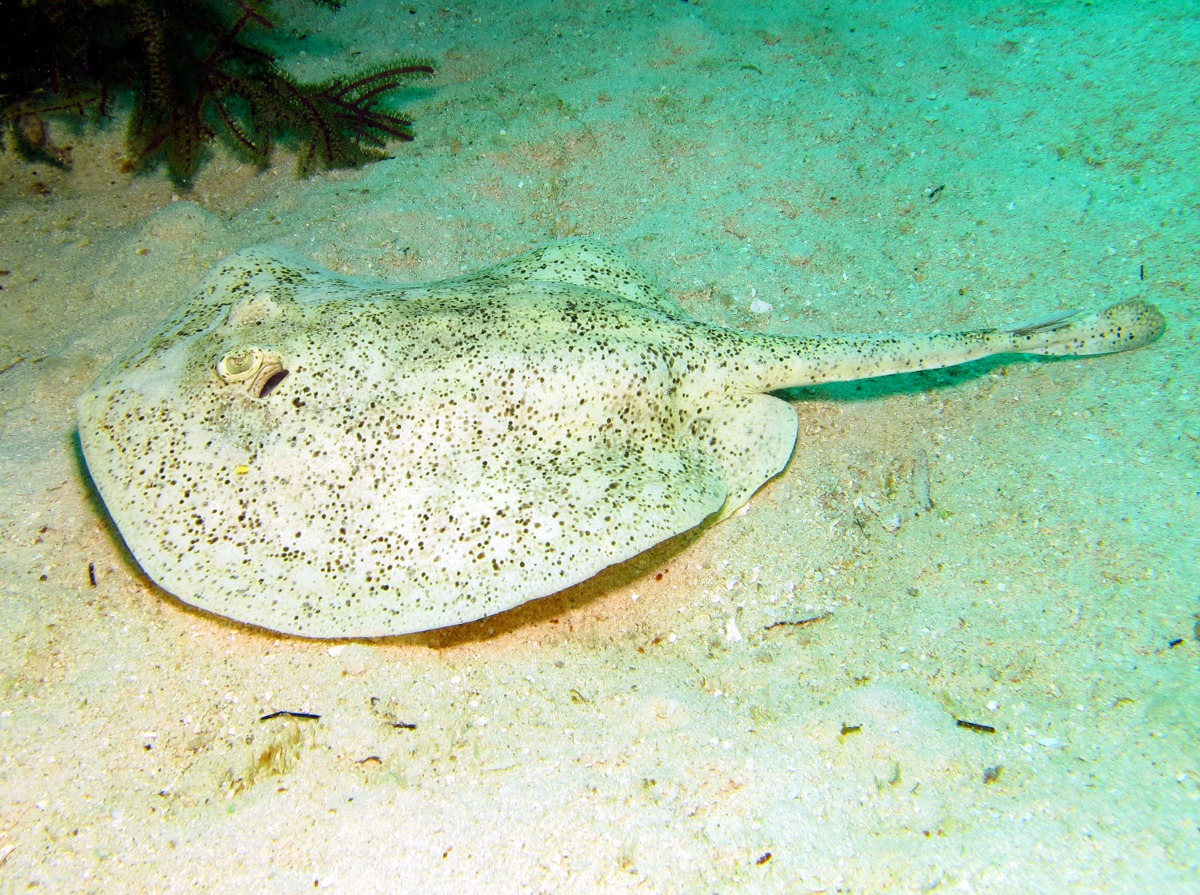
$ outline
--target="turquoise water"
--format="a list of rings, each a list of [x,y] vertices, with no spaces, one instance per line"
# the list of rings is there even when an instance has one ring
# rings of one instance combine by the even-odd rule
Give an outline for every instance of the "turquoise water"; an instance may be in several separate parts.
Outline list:
[[[298,7],[288,68],[309,79],[411,53],[437,59],[438,77],[405,100],[417,139],[367,169],[296,181],[288,157],[261,175],[216,149],[188,194],[161,177],[122,175],[120,126],[78,137],[71,173],[4,162],[0,461],[3,627],[0,727],[0,890],[100,891],[791,892],[1188,892],[1200,872],[1197,523],[1200,507],[1196,284],[1199,17],[1190,3],[709,3],[348,3],[341,13]],[[72,404],[107,362],[157,326],[219,257],[249,245],[272,242],[341,271],[415,282],[455,274],[572,233],[618,246],[702,320],[783,334],[935,330],[1011,323],[1136,296],[1158,303],[1169,320],[1163,339],[1136,353],[1084,360],[998,359],[951,371],[796,391],[801,437],[793,462],[737,516],[696,536],[683,536],[558,596],[462,628],[379,641],[320,643],[276,637],[187,609],[142,577],[104,514],[78,457]]]

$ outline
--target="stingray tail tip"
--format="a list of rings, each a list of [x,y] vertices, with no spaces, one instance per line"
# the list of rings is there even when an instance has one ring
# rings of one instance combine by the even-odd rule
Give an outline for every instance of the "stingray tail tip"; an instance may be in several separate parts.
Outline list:
[[[1150,344],[1160,337],[1166,327],[1165,316],[1153,305],[1140,300],[1125,300],[1092,314],[1068,313],[1035,322],[1008,327],[1006,331],[1014,337],[1019,351],[1052,355],[1071,355],[1080,356],[1102,354],[1131,350]]]

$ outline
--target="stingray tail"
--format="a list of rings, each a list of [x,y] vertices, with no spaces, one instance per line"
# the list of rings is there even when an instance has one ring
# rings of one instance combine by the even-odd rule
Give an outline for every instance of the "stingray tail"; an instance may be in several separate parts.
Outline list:
[[[1003,328],[927,335],[882,335],[815,337],[744,336],[753,343],[757,360],[730,372],[727,365],[723,371],[749,391],[768,391],[817,383],[843,381],[952,366],[990,356],[1011,353],[1086,356],[1133,350],[1155,341],[1165,329],[1164,317],[1154,306],[1139,300],[1123,301],[1096,313],[1084,314],[1074,312]]]
[[[1083,356],[1105,354],[1140,348],[1156,340],[1165,329],[1165,319],[1157,307],[1141,301],[1131,300],[1117,303],[1097,313],[1085,314],[1074,312],[1045,320],[1008,327],[999,331],[1012,337],[1012,351],[1035,354]]]

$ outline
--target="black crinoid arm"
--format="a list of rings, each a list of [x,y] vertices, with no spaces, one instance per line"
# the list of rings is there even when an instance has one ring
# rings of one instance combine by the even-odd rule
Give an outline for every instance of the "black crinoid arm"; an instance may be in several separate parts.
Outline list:
[[[279,143],[295,148],[300,175],[337,167],[354,167],[385,157],[388,142],[412,140],[411,121],[387,106],[399,90],[434,73],[432,61],[406,58],[315,84],[301,83],[280,68],[275,54],[256,41],[281,21],[269,0],[29,0],[15,7],[12,27],[0,30],[0,137],[9,137],[21,151],[67,164],[70,156],[50,140],[49,119],[66,113],[103,118],[109,113],[111,95],[127,91],[133,99],[126,140],[133,167],[145,169],[164,162],[174,180],[186,186],[197,172],[208,144],[219,138],[247,160],[265,166]],[[313,0],[336,9],[334,0]]]
[[[433,76],[434,66],[429,60],[402,60],[313,84],[299,84],[277,71],[243,84],[232,98],[250,115],[234,122],[225,103],[220,110],[233,134],[254,156],[264,153],[263,139],[278,136],[298,142],[297,171],[302,175],[333,168],[356,167],[387,156],[385,149],[390,141],[412,141],[412,121],[382,106],[384,99],[416,80]],[[259,138],[255,139],[234,130],[240,122],[248,125]]]

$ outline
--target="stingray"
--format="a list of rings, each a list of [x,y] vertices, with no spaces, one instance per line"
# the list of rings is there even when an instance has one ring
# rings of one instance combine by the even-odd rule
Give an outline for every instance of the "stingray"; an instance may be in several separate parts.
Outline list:
[[[1161,313],[1142,301],[1123,301],[1097,313],[1063,315],[1021,326],[929,335],[790,336],[747,333],[698,322],[619,255],[589,240],[575,239],[551,244],[477,273],[416,286],[345,277],[277,251],[250,250],[225,259],[162,327],[110,365],[78,400],[79,434],[88,470],[127,546],[149,577],[175,597],[218,615],[276,631],[312,638],[367,637],[410,633],[472,621],[562,590],[677,534],[730,515],[789,462],[799,426],[795,409],[770,392],[798,386],[942,367],[996,354],[1091,355],[1137,348],[1154,340],[1165,327]]]

